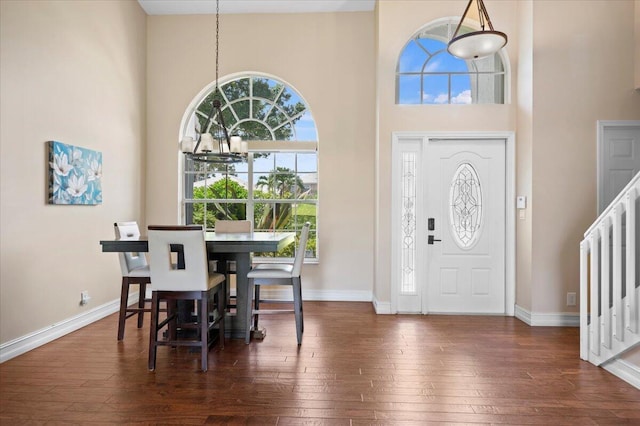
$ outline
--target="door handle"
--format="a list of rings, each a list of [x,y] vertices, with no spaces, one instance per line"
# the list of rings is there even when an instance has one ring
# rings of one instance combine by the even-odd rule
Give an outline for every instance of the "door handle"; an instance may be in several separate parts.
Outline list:
[[[432,235],[428,235],[428,244],[432,245],[435,241],[439,242],[442,240],[438,239],[434,239],[436,238]]]

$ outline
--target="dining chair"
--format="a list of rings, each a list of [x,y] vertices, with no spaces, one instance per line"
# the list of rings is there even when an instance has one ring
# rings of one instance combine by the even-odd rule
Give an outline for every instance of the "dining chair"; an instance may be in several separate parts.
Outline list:
[[[247,220],[216,220],[215,225],[215,230],[216,234],[245,233],[251,233],[253,230],[253,225],[251,221]],[[232,299],[235,300],[235,295],[231,287],[231,276],[236,274],[236,262],[233,260],[226,260],[225,264],[226,284],[226,308],[234,308],[236,307],[235,303],[232,303]]]
[[[147,287],[151,282],[149,266],[144,253],[124,252],[118,253],[122,275],[122,278],[117,340],[123,340],[124,336],[126,319],[131,317],[137,315],[137,324],[138,328],[142,328],[144,312],[150,312],[150,308],[145,308],[145,303],[151,300],[146,298],[146,291]],[[138,224],[134,221],[118,222],[114,223],[115,238],[120,240],[137,239],[140,235]],[[132,284],[139,286],[139,293],[137,305],[128,306],[129,290]]]
[[[158,346],[187,346],[200,348],[202,371],[208,371],[208,349],[213,340],[210,335],[217,323],[220,347],[224,348],[224,279],[224,275],[209,271],[205,235],[201,225],[190,225],[186,226],[148,226],[148,235],[151,279],[153,283],[148,368],[155,371],[157,350]],[[195,321],[182,322],[177,308],[177,301],[197,301]],[[167,317],[161,322],[159,318],[160,301],[167,302]],[[160,340],[159,333],[165,326],[168,328]]]
[[[258,319],[260,314],[278,314],[292,311],[283,309],[268,310],[260,309],[260,304],[270,301],[260,299],[260,285],[280,285],[291,286],[293,291],[293,299],[297,341],[300,346],[304,329],[303,306],[301,287],[301,270],[304,259],[310,226],[310,222],[306,222],[302,229],[297,250],[293,264],[256,264],[247,275],[248,283],[247,309],[245,343],[250,343],[252,316],[253,318],[253,329],[258,330]],[[251,294],[255,292],[253,308]]]

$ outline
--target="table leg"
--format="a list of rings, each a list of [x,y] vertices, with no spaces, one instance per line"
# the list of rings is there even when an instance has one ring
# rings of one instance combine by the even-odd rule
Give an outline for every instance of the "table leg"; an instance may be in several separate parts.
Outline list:
[[[246,305],[247,297],[252,297],[248,293],[248,282],[247,275],[250,270],[250,262],[251,260],[250,253],[235,253],[236,271],[236,314],[233,316],[228,316],[227,328],[230,338],[239,338],[244,339],[246,327]]]
[[[227,335],[232,338],[244,339],[246,327],[251,327],[251,323],[246,324],[247,304],[247,298],[254,297],[249,292],[247,275],[251,267],[251,258],[250,253],[235,253],[236,271],[236,313],[232,316],[228,316],[225,325],[227,328]],[[263,339],[266,335],[266,329],[262,328],[261,329],[252,331],[252,337],[258,339]]]

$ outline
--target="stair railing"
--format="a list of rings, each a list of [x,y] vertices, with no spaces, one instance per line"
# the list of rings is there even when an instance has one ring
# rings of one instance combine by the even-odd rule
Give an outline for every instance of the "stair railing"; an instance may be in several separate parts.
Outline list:
[[[600,365],[618,356],[624,352],[640,344],[640,284],[638,280],[639,258],[640,254],[638,232],[640,225],[638,218],[638,202],[640,198],[640,173],[638,173],[610,204],[584,234],[584,238],[580,244],[580,357],[596,365]]]

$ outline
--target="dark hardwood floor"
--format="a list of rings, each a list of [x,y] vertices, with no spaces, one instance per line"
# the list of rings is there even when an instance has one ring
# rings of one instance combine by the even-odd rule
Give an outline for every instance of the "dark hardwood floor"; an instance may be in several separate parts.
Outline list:
[[[640,424],[640,391],[603,370],[579,359],[579,328],[529,327],[513,317],[376,315],[370,303],[306,302],[304,344],[297,348],[293,315],[266,316],[261,322],[267,329],[266,339],[246,345],[243,340],[227,340],[224,351],[213,346],[209,354],[209,372],[200,372],[199,355],[186,349],[159,348],[156,372],[147,371],[148,328],[136,329],[134,320],[128,321],[124,340],[118,343],[116,314],[0,365],[0,425],[39,424],[241,424],[274,425],[310,424],[361,425],[413,424],[602,425]]]

